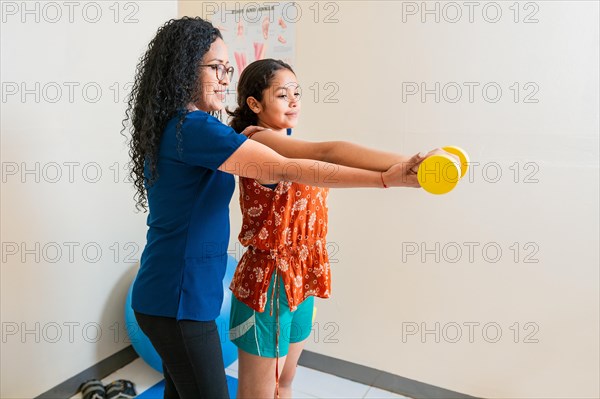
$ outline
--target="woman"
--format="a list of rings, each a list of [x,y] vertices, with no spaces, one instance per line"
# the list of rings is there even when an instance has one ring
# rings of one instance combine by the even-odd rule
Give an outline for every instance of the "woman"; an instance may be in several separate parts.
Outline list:
[[[163,361],[163,371],[166,381],[165,398],[226,398],[228,394],[220,343],[215,320],[219,313],[223,298],[222,281],[225,271],[229,229],[228,207],[234,188],[233,174],[269,181],[290,181],[327,187],[380,187],[386,186],[420,187],[412,169],[423,160],[423,156],[416,155],[408,162],[396,165],[383,172],[336,166],[334,178],[328,173],[315,173],[315,170],[332,170],[332,164],[306,159],[290,159],[228,127],[210,114],[222,112],[225,92],[233,72],[221,34],[210,23],[199,18],[185,18],[169,21],[159,29],[138,66],[125,120],[131,124],[130,154],[132,162],[131,174],[136,190],[136,206],[145,210],[149,207],[147,241],[141,259],[141,265],[133,287],[132,304],[139,326],[149,338]],[[259,127],[247,127],[245,134],[263,130]]]

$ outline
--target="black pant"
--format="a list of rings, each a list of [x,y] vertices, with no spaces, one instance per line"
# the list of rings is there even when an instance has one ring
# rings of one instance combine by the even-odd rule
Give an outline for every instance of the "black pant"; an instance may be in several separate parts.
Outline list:
[[[220,339],[215,321],[206,322],[187,320],[177,320],[172,318],[148,315],[134,312],[140,329],[147,335],[163,362],[163,372],[165,379],[164,399],[229,399],[227,384],[224,369]]]

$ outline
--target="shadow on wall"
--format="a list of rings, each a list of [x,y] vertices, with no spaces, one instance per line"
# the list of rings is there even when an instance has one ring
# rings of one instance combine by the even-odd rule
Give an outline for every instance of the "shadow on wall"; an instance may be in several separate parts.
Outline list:
[[[124,308],[129,288],[136,276],[139,269],[139,263],[125,266],[126,270],[118,280],[107,297],[100,322],[102,336],[98,341],[105,343],[97,346],[97,355],[99,360],[103,359],[132,344],[131,343],[127,333]]]

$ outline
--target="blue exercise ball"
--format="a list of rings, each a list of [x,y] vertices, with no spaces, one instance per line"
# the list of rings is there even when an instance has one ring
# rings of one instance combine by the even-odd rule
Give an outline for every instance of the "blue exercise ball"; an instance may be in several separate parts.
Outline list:
[[[127,293],[125,308],[125,313],[126,329],[131,343],[134,349],[143,360],[154,369],[162,373],[162,360],[154,348],[149,339],[142,331],[138,324],[133,310],[131,306],[133,283],[133,281]]]
[[[237,265],[237,260],[228,254],[226,272],[223,281],[224,298],[220,313],[215,321],[217,325],[221,342],[224,365],[227,367],[237,360],[238,356],[237,347],[229,340],[229,328],[231,301],[232,295],[229,286],[231,282]],[[162,373],[162,360],[152,345],[148,337],[142,332],[137,323],[134,312],[131,306],[133,281],[127,293],[125,308],[125,313],[126,329],[133,347],[136,352],[146,363],[156,370]]]
[[[237,266],[237,261],[232,256],[228,255],[226,272],[223,280],[224,298],[220,313],[216,320],[221,342],[224,364],[226,368],[237,360],[238,356],[238,352],[237,347],[230,341],[229,336],[230,311],[231,307],[232,293],[229,287]]]

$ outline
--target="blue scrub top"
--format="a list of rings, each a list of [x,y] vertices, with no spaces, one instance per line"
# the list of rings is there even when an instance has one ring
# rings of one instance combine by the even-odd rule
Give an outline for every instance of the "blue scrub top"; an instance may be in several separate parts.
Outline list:
[[[229,234],[229,205],[235,186],[234,177],[217,169],[247,138],[203,111],[187,113],[181,129],[179,141],[176,132],[179,116],[169,121],[161,139],[157,166],[158,178],[152,186],[147,189],[149,212],[147,220],[147,242],[141,257],[141,265],[132,289],[132,307],[137,313],[202,321],[214,320],[219,314],[223,299],[223,289],[222,282],[226,269]],[[149,170],[146,164],[145,174],[149,177]]]

